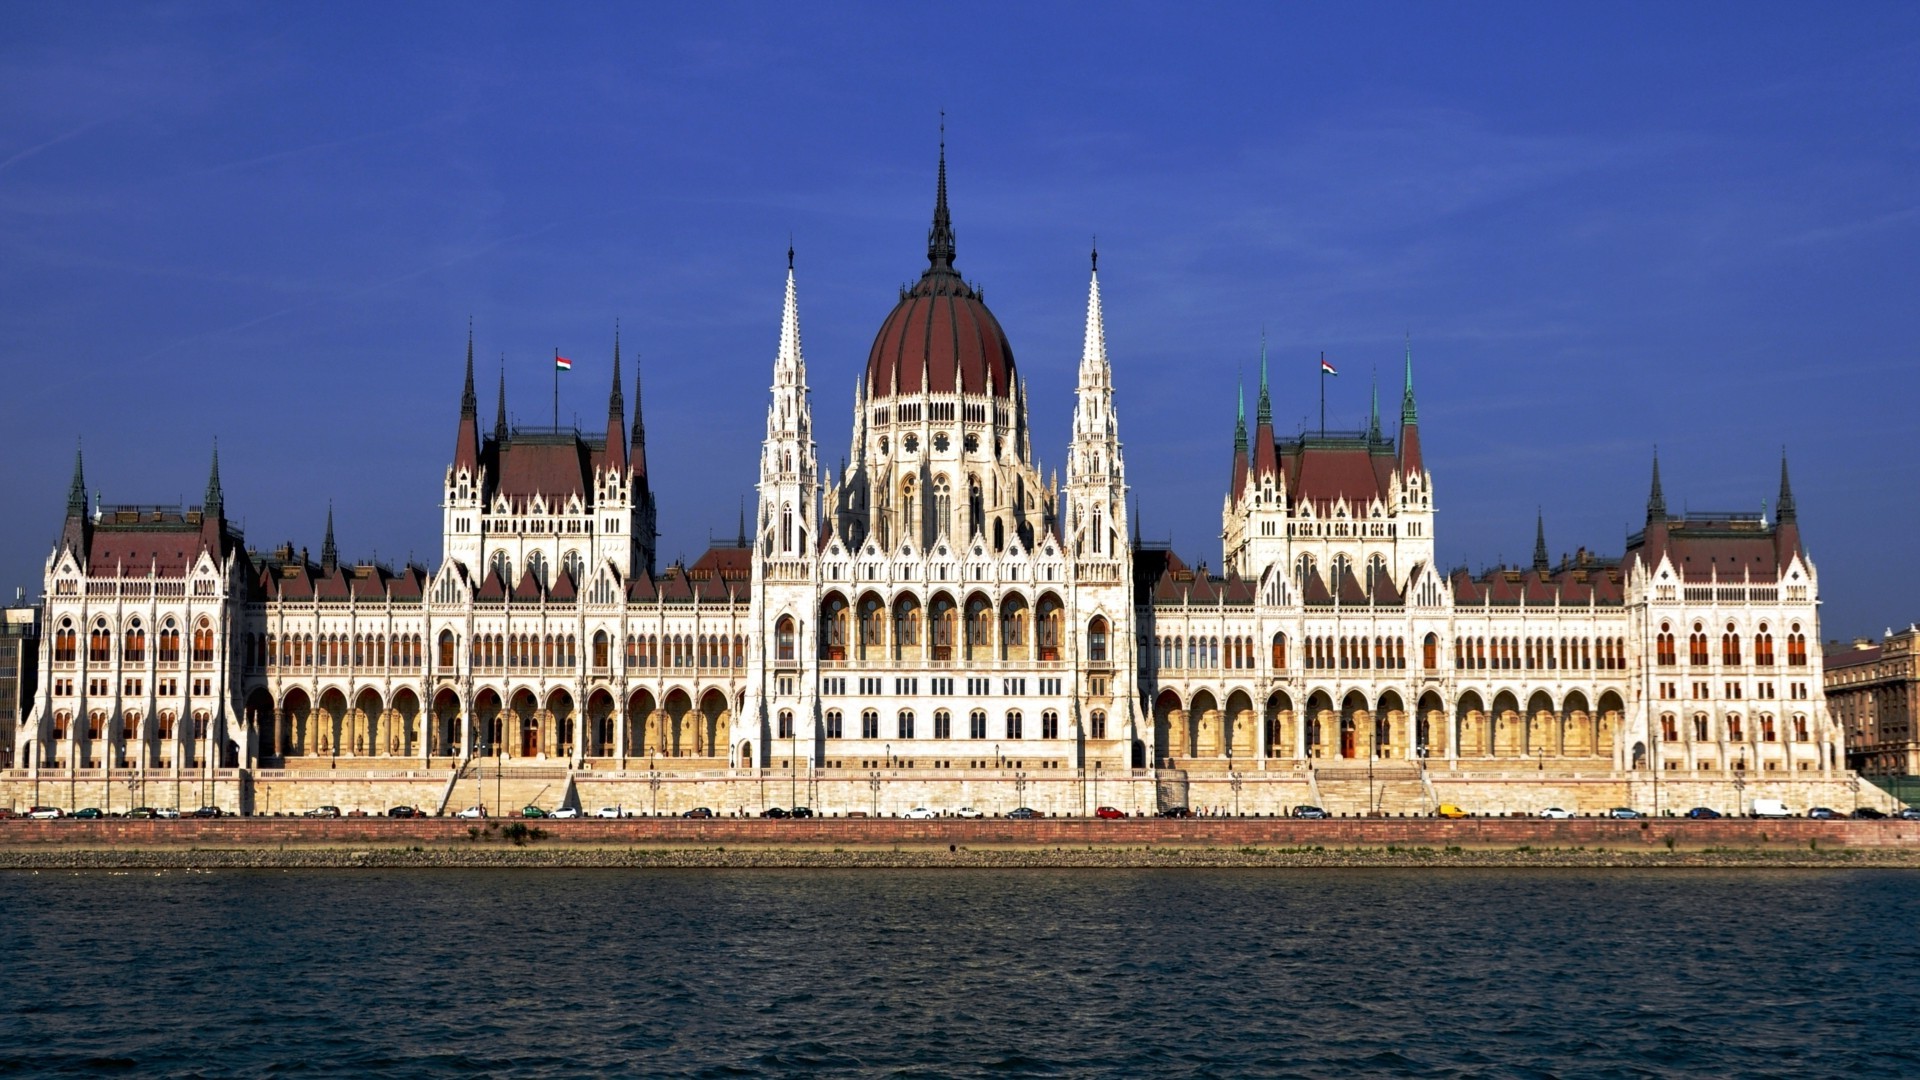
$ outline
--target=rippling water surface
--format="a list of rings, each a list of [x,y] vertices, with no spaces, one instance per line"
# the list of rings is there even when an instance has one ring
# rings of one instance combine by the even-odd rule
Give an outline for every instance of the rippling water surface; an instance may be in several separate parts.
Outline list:
[[[1920,872],[1147,871],[509,871],[0,873],[0,990],[10,1015],[0,1027],[0,1073],[122,1071],[130,1074],[645,1075],[883,1074],[917,1076],[1887,1076],[1920,1074]]]

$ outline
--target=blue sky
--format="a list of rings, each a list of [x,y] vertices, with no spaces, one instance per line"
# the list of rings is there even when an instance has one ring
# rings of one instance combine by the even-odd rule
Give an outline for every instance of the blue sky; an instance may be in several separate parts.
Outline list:
[[[1920,9],[1911,4],[1707,5],[1210,5],[873,5],[806,13],[778,5],[7,5],[0,9],[0,413],[7,435],[0,583],[35,591],[64,506],[75,438],[85,439],[88,482],[111,502],[198,502],[217,434],[229,507],[254,545],[318,545],[331,498],[343,555],[437,561],[439,481],[452,450],[468,317],[476,331],[486,417],[503,353],[513,414],[546,423],[555,346],[577,361],[562,385],[562,417],[602,422],[614,321],[641,360],[664,560],[733,534],[761,435],[789,235],[798,249],[803,331],[823,461],[845,454],[854,381],[897,290],[923,268],[940,110],[945,108],[959,269],[982,284],[1029,382],[1037,453],[1050,471],[1064,455],[1091,237],[1097,233],[1121,428],[1145,533],[1216,565],[1237,379],[1256,380],[1260,335],[1268,335],[1278,427],[1317,423],[1316,355],[1334,360],[1329,425],[1360,424],[1376,367],[1391,410],[1409,331],[1445,564],[1527,559],[1538,508],[1554,552],[1615,552],[1641,522],[1654,444],[1674,508],[1757,510],[1775,495],[1781,446],[1789,448],[1803,531],[1822,574],[1827,637],[1870,634],[1920,618],[1920,586],[1906,569],[1920,525],[1915,251],[1920,231]]]

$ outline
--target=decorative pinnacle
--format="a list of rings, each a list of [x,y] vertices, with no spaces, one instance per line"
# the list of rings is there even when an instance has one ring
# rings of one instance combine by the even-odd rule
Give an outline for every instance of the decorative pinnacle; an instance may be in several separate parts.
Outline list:
[[[1776,506],[1776,524],[1797,524],[1797,513],[1793,496],[1791,491],[1786,451],[1783,445],[1781,461],[1781,477],[1779,494]]]
[[[461,403],[461,416],[465,418],[477,416],[477,400],[475,392],[473,361],[473,323],[470,315],[464,387]]]
[[[1257,403],[1257,425],[1270,428],[1272,419],[1271,405],[1268,387],[1268,369],[1266,332],[1263,326],[1261,341],[1261,369],[1260,388]]]
[[[326,528],[322,551],[322,570],[331,571],[338,565],[337,552],[334,535],[333,508],[330,499],[329,504]]]
[[[1647,508],[1648,521],[1664,521],[1668,515],[1661,483],[1657,445],[1654,450],[1651,488]]]
[[[1246,427],[1244,383],[1244,376],[1239,381],[1237,413],[1234,442],[1236,454],[1244,454],[1248,447]]]
[[[494,435],[496,442],[505,443],[507,436],[507,412],[505,404],[506,393],[504,372],[505,366],[504,354],[502,354],[499,381],[496,417]]]
[[[621,376],[620,321],[616,318],[613,365],[612,389],[610,394],[609,413],[610,419],[618,421],[624,417],[624,400]]]
[[[203,503],[203,510],[210,515],[217,515],[223,513],[223,492],[219,468],[217,437],[213,443],[212,459],[209,479]]]
[[[1544,524],[1543,513],[1537,507],[1536,528],[1536,537],[1533,555],[1533,569],[1545,572],[1549,567],[1549,556],[1544,534]]]
[[[944,150],[944,112],[942,112],[936,202],[932,226],[929,233],[929,250],[930,272],[952,272],[955,253],[955,241],[948,207],[947,184]]]
[[[1402,412],[1402,426],[1411,426],[1418,424],[1418,415],[1413,384],[1411,358],[1410,329],[1407,336]]]
[[[69,516],[84,516],[86,512],[86,499],[83,469],[83,458],[81,442],[77,438],[75,465],[68,498],[67,508]]]

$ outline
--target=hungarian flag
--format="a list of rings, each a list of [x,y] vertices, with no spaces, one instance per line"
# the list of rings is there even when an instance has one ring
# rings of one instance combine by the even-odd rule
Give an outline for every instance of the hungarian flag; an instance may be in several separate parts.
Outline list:
[[[1322,374],[1337,376],[1338,373],[1335,367],[1329,362],[1322,355],[1320,359],[1320,367]]]
[[[560,371],[570,371],[572,366],[572,360],[559,355],[556,351],[555,360],[556,369]]]

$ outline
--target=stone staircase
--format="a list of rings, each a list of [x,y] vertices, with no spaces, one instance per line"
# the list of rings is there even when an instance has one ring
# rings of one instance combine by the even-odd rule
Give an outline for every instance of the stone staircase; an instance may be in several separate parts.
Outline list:
[[[440,811],[451,814],[477,804],[485,807],[489,817],[502,817],[517,813],[525,806],[531,804],[550,810],[566,804],[565,800],[574,797],[571,771],[563,765],[506,765],[473,763],[458,771],[450,780],[441,801]]]
[[[1334,816],[1427,816],[1435,809],[1419,766],[1409,762],[1383,762],[1374,763],[1370,781],[1367,767],[1346,765],[1316,768],[1313,783],[1321,806]]]

